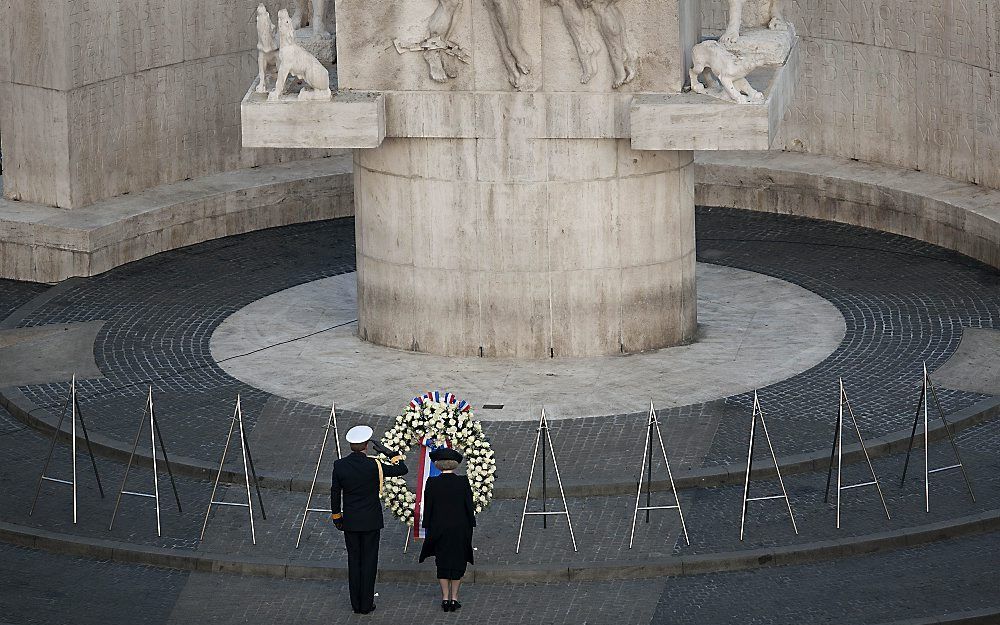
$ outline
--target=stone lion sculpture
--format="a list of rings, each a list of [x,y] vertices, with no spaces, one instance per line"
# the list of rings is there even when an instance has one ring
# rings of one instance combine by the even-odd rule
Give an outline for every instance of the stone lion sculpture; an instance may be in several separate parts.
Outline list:
[[[278,44],[274,32],[274,25],[264,4],[260,4],[257,9],[256,16],[256,24],[258,39],[257,49],[258,53],[258,82],[256,88],[257,93],[267,93],[266,75],[269,68],[277,70]]]
[[[729,14],[727,27],[724,33],[720,36],[719,41],[724,44],[732,44],[739,38],[744,4],[748,0],[729,0]],[[788,25],[783,16],[783,0],[763,0],[768,2],[768,28],[774,30],[788,30]]]
[[[753,88],[745,77],[754,70],[767,64],[764,59],[734,53],[715,40],[707,40],[696,45],[692,49],[693,66],[690,72],[691,87],[694,92],[706,93],[706,86],[700,81],[700,76],[706,68],[710,68],[725,91],[734,102],[741,103],[762,102],[764,98],[763,94]]]
[[[269,94],[268,101],[277,101],[284,94],[285,84],[289,75],[297,77],[305,81],[311,89],[302,88],[298,96],[298,100],[319,100],[331,98],[331,94],[328,70],[312,55],[296,43],[294,26],[287,10],[283,9],[278,12],[278,28],[279,40],[277,80],[274,90]]]

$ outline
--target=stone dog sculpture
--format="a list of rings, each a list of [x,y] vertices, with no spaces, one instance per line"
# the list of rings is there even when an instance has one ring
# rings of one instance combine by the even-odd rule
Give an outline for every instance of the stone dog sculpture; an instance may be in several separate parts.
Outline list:
[[[741,26],[743,9],[744,5],[747,0],[729,0],[729,17],[727,27],[724,33],[720,36],[719,41],[724,44],[730,44],[735,42],[739,38]],[[772,30],[784,30],[788,28],[788,24],[783,17],[783,9],[782,4],[784,0],[766,0],[769,4],[769,17],[768,28]]]
[[[256,18],[256,25],[258,37],[258,82],[255,90],[258,94],[267,92],[266,75],[269,68],[277,69],[278,45],[274,33],[274,25],[264,4],[260,4],[257,9]]]
[[[290,74],[305,81],[312,89],[303,88],[298,95],[298,100],[320,100],[330,98],[332,94],[329,81],[329,72],[317,59],[296,43],[293,24],[287,10],[283,9],[278,12],[278,26],[279,40],[277,81],[274,90],[269,94],[268,101],[278,101],[284,93],[286,80]]]
[[[690,72],[691,87],[694,92],[706,93],[706,87],[698,77],[707,68],[711,69],[730,98],[737,103],[761,102],[764,98],[763,94],[754,89],[745,78],[752,71],[768,63],[763,59],[734,53],[715,40],[708,40],[695,45],[692,49],[693,66]]]

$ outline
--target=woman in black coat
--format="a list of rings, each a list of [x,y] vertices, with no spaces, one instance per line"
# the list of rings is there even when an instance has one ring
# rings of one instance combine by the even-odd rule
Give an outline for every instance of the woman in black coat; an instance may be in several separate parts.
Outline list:
[[[459,610],[458,594],[460,585],[468,564],[473,563],[472,534],[476,524],[471,486],[466,476],[456,475],[454,471],[462,460],[462,455],[452,449],[445,448],[431,452],[431,459],[442,474],[427,480],[424,492],[423,527],[427,530],[420,556],[420,562],[433,555],[442,592],[442,608],[445,612]]]

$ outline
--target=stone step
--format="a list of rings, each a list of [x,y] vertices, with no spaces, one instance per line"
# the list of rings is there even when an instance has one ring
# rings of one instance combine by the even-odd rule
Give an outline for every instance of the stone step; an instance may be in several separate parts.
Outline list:
[[[806,543],[787,547],[728,552],[705,555],[574,563],[481,565],[470,567],[465,582],[489,583],[566,582],[648,578],[667,576],[674,577],[807,563],[909,547],[952,538],[1000,531],[1000,508],[956,519],[899,530],[841,539]],[[192,552],[63,534],[0,521],[0,540],[17,545],[70,555],[82,556],[122,563],[138,563],[177,569],[294,579],[345,579],[347,571],[343,562],[228,555],[220,552]],[[435,570],[430,566],[394,563],[380,566],[379,579],[384,582],[435,581]]]

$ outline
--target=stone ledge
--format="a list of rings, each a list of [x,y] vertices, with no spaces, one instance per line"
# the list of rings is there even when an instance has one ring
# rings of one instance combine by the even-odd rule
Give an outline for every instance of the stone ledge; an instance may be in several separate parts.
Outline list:
[[[602,562],[570,562],[546,564],[472,566],[465,582],[480,583],[534,583],[614,580],[693,575],[816,562],[915,546],[947,539],[1000,531],[1000,509],[936,523],[861,536],[780,547],[689,556],[677,556]],[[295,579],[347,579],[346,563],[329,560],[303,560],[249,556],[235,557],[221,553],[193,551],[140,545],[112,540],[76,536],[0,521],[0,540],[15,545],[69,555],[186,570]],[[394,564],[379,568],[379,579],[384,582],[433,582],[435,575],[433,568],[428,566]]]
[[[716,152],[697,154],[696,159],[696,203],[700,205],[728,207],[801,216],[849,224],[910,237],[962,253],[994,267],[1000,268],[1000,190],[922,172],[828,156],[786,152]]]
[[[694,93],[635,95],[630,108],[631,144],[634,150],[768,150],[776,136],[780,122],[791,100],[798,71],[798,46],[792,48],[785,65],[765,68],[748,76],[748,80],[765,95],[763,103],[738,104],[708,95]]]
[[[267,94],[256,93],[256,80],[241,103],[242,143],[244,147],[267,148],[377,148],[386,137],[386,111],[385,98],[382,94],[365,92],[338,92],[329,100],[285,100],[269,103]]]
[[[79,209],[70,210],[23,202],[0,200],[0,278],[41,282],[58,282],[70,277],[94,275],[153,254],[213,239],[283,225],[353,215],[352,165],[349,153],[329,157],[233,171],[157,187],[139,194],[122,196]]]

